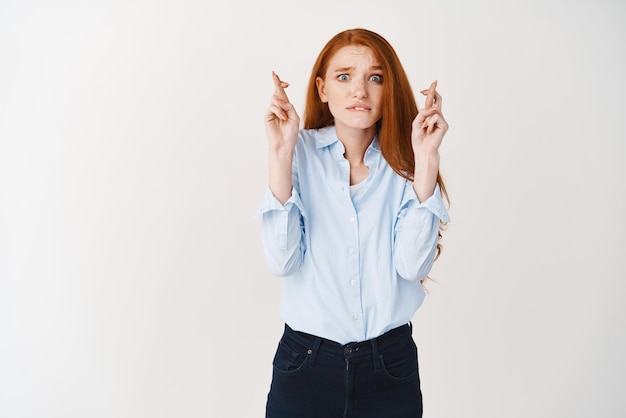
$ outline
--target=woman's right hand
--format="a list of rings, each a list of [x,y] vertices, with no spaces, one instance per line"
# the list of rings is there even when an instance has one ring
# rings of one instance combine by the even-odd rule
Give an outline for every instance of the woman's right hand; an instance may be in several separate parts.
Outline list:
[[[295,148],[299,129],[300,120],[294,106],[290,103],[285,90],[290,84],[280,80],[276,73],[272,72],[274,84],[274,91],[269,108],[266,113],[265,118],[266,134],[270,148],[274,151],[292,153]]]

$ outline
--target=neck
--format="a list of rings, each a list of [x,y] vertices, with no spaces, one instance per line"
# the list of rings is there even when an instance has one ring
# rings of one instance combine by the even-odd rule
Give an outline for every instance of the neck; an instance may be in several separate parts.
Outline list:
[[[372,142],[376,133],[375,127],[368,129],[339,129],[338,126],[336,131],[338,139],[343,143],[345,151],[344,157],[349,161],[351,167],[358,167],[363,165],[364,157],[366,150]]]

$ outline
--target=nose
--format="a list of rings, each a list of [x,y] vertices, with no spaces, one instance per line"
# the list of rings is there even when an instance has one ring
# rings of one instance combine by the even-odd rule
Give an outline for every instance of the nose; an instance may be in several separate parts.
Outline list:
[[[358,78],[353,80],[352,87],[352,96],[355,98],[363,98],[367,97],[367,88],[366,83],[365,81]]]

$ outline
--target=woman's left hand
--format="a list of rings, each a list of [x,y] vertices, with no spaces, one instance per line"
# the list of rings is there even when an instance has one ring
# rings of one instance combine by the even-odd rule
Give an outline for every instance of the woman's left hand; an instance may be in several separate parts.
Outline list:
[[[429,88],[421,91],[422,94],[426,96],[425,107],[419,110],[418,114],[412,124],[412,147],[415,154],[424,154],[429,155],[438,153],[438,150],[442,142],[444,136],[448,129],[448,125],[442,114],[442,99],[440,95],[436,90],[437,85],[437,81],[434,81]]]

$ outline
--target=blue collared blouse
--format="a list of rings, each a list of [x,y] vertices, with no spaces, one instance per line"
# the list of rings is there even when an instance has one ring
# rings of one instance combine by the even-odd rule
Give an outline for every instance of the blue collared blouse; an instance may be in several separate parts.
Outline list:
[[[410,182],[398,175],[383,158],[376,137],[365,152],[364,161],[370,171],[366,181],[350,186],[350,166],[344,155],[345,149],[336,136],[334,125],[317,130],[300,130],[293,161],[293,186],[291,198],[283,206],[267,188],[259,209],[264,252],[269,269],[273,274],[283,277],[283,289],[280,309],[281,316],[291,328],[344,344],[374,338],[411,320],[425,296],[420,280],[424,279],[431,269],[435,257],[440,219],[447,223],[449,219],[438,185],[433,196],[420,203]]]

